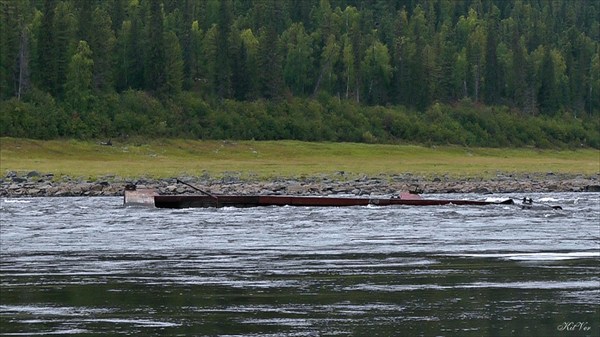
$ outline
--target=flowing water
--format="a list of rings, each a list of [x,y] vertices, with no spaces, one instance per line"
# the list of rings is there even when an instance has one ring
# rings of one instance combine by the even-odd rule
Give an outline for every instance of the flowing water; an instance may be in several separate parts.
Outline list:
[[[347,208],[277,207],[172,210],[123,207],[121,198],[50,198],[6,199],[0,200],[0,336],[62,335],[67,336],[218,336],[348,336],[600,336],[600,193],[552,193],[527,195],[537,201],[561,205],[564,210],[523,210],[515,206],[351,207]],[[455,198],[486,199],[483,195],[451,195]]]

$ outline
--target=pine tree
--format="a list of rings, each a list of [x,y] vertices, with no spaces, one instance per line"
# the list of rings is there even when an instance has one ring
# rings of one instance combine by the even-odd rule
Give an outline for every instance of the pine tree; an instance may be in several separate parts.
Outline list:
[[[321,67],[320,68],[320,72],[318,76],[313,94],[314,96],[318,93],[321,85],[325,91],[331,94],[335,93],[336,87],[336,83],[338,78],[336,72],[336,66],[341,57],[340,51],[341,49],[339,44],[334,34],[330,34],[327,38],[324,46],[322,49],[320,60]]]
[[[198,22],[199,21],[194,21],[190,28],[190,73],[191,87],[193,91],[198,91],[202,82],[203,56],[204,58],[203,49],[203,33]]]
[[[486,41],[484,78],[483,89],[483,95],[485,103],[490,104],[495,104],[499,102],[500,89],[502,82],[497,59],[497,54],[496,50],[497,46],[496,38],[497,30],[496,20],[488,20],[488,27]]]
[[[165,46],[163,28],[163,18],[160,0],[149,0],[149,11],[147,27],[148,28],[147,43],[148,48],[146,54],[144,71],[145,87],[152,92],[159,95],[164,94],[166,90],[165,57]]]
[[[407,41],[405,45],[404,51],[408,69],[408,77],[407,87],[405,91],[406,104],[416,107],[420,110],[425,110],[429,103],[429,87],[427,81],[426,70],[424,60],[425,41],[427,29],[427,21],[421,7],[417,5],[409,22],[408,32],[406,37]]]
[[[31,85],[30,80],[30,32],[26,27],[21,28],[21,33],[19,47],[18,66],[17,85],[17,89],[16,96],[20,101],[21,97],[29,91]]]
[[[284,84],[281,58],[278,35],[276,31],[276,10],[270,6],[268,12],[264,14],[267,15],[267,20],[268,24],[260,30],[259,37],[259,41],[257,53],[258,77],[258,84],[261,97],[269,99],[278,99],[282,97]]]
[[[512,51],[513,51],[511,68],[513,81],[512,90],[512,96],[514,99],[517,106],[523,109],[525,108],[526,104],[527,78],[527,74],[526,70],[528,67],[528,62],[526,52],[523,46],[523,43],[519,37],[519,35],[515,33],[512,40]]]
[[[313,55],[312,42],[310,36],[305,32],[304,25],[300,23],[296,23],[291,25],[289,29],[282,34],[282,42],[286,51],[283,69],[284,77],[286,83],[294,95],[304,96],[311,85],[311,70],[313,62],[312,53]]]
[[[229,38],[229,54],[231,58],[231,86],[232,98],[239,100],[244,100],[246,96],[248,88],[247,81],[248,83],[246,66],[247,52],[243,44],[240,31],[236,24],[233,24],[230,31]]]
[[[362,65],[363,75],[363,79],[365,82],[365,95],[367,102],[371,104],[381,104],[385,102],[387,98],[387,90],[392,74],[392,70],[389,53],[387,48],[384,44],[377,40],[366,50],[366,52]]]
[[[144,48],[143,39],[144,41],[143,25],[139,17],[140,16],[134,16],[131,22],[131,28],[130,33],[127,38],[128,40],[128,47],[126,57],[128,61],[128,65],[127,69],[128,77],[126,88],[139,89],[143,89],[145,81],[145,74],[144,74],[146,54],[143,52]]]
[[[217,43],[218,29],[216,24],[213,24],[207,31],[202,42],[202,54],[203,58],[199,65],[199,78],[200,82],[205,83],[205,87],[209,89],[213,95],[214,95],[217,90],[217,60],[218,56],[217,47]]]
[[[57,94],[58,81],[56,67],[57,52],[55,47],[54,18],[56,0],[44,0],[44,9],[38,40],[37,56],[38,60],[37,64],[39,68],[36,70],[38,75],[40,88],[48,92],[53,95]]]
[[[362,38],[360,30],[360,14],[356,8],[349,5],[342,14],[342,17],[344,21],[346,33],[343,39],[344,46],[342,53],[343,70],[345,85],[345,95],[346,99],[353,97],[356,102],[360,102],[360,67],[362,55]]]
[[[232,95],[231,71],[232,63],[232,57],[229,43],[232,20],[232,7],[231,0],[222,0],[220,2],[217,28],[215,64],[216,64],[216,69],[214,83],[216,84],[217,94],[219,98],[230,98]]]
[[[278,99],[287,95],[305,96],[323,93],[366,104],[402,104],[425,112],[434,101],[451,102],[466,98],[488,104],[505,104],[526,113],[552,115],[561,110],[579,116],[584,112],[592,115],[598,111],[598,65],[599,55],[598,5],[595,1],[402,0],[110,0],[0,0],[0,100],[23,96],[29,87],[37,87],[56,100],[58,107],[66,101],[65,85],[70,63],[80,40],[87,41],[94,66],[93,88],[103,93],[130,89],[143,90],[157,97],[187,89],[202,94],[195,98],[219,102],[218,98],[242,100]],[[180,86],[180,60],[183,65],[183,82]],[[40,98],[37,94],[23,99]]]
[[[127,14],[127,0],[105,0],[103,1],[108,2],[108,6],[106,6],[110,8],[110,15],[112,26],[112,32],[118,32],[122,27],[123,23],[126,19]]]
[[[62,97],[64,90],[64,84],[66,80],[67,70],[70,58],[74,51],[75,46],[73,45],[75,25],[76,23],[72,10],[68,4],[64,2],[60,2],[56,7],[53,27],[54,29],[54,40],[55,60],[54,58],[56,77],[56,86],[54,94],[59,97]]]
[[[188,89],[192,86],[193,80],[193,45],[192,38],[193,10],[192,0],[183,0],[183,7],[182,33],[179,37],[181,46],[184,69],[184,88]]]
[[[547,115],[552,115],[556,113],[558,109],[558,93],[555,78],[555,69],[550,48],[546,46],[539,75],[541,84],[538,93],[538,101],[540,105],[540,112]]]
[[[82,40],[87,42],[91,41],[93,33],[92,20],[93,22],[93,12],[96,5],[96,0],[86,0],[84,1],[76,1],[73,3],[77,6],[78,14],[78,31],[77,36],[78,40]]]
[[[93,76],[93,68],[94,64],[91,51],[88,45],[85,41],[80,41],[76,52],[73,56],[69,64],[66,83],[65,98],[71,109],[80,113],[88,111],[93,96],[92,92]]]
[[[245,89],[243,90],[244,94],[243,97],[247,100],[251,100],[256,99],[259,95],[259,84],[258,86],[259,73],[257,56],[259,41],[253,33],[251,29],[245,29],[240,34],[242,44],[241,49],[241,53],[245,55],[246,58],[240,57],[244,63],[240,77],[243,77]]]
[[[166,86],[168,94],[173,96],[178,94],[181,92],[183,84],[183,67],[184,67],[181,48],[177,36],[172,32],[168,32],[165,37],[166,57]]]
[[[15,96],[19,98],[30,87],[29,68],[30,57],[29,52],[30,50],[29,46],[31,34],[28,25],[28,21],[31,20],[31,5],[29,0],[18,1],[4,0],[0,0],[0,99],[4,99]]]
[[[90,48],[93,52],[94,68],[94,76],[93,80],[95,89],[102,92],[113,90],[114,86],[113,72],[114,64],[114,51],[116,39],[112,30],[112,24],[111,19],[106,11],[98,6],[93,13],[92,28],[94,32],[89,43]]]

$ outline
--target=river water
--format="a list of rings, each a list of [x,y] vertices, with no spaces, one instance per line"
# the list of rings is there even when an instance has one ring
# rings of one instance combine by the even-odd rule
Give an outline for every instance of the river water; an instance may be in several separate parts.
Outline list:
[[[347,208],[277,207],[172,210],[123,207],[121,198],[53,198],[1,199],[0,204],[0,336],[62,335],[67,336],[203,336],[551,336],[600,336],[600,193],[549,193],[527,195],[537,201],[563,206],[563,210],[523,210],[514,206],[351,207]],[[469,194],[450,197],[481,200],[489,196]]]

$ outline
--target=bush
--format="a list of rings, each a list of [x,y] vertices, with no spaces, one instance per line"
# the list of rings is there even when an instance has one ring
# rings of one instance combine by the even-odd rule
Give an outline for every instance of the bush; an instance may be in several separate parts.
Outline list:
[[[176,137],[180,138],[268,140],[291,139],[307,141],[396,142],[492,147],[521,146],[552,147],[578,147],[583,146],[600,147],[600,120],[589,116],[577,118],[567,113],[553,117],[531,117],[501,106],[485,107],[466,100],[452,105],[437,103],[422,112],[408,110],[404,107],[362,106],[351,100],[345,100],[322,93],[315,99],[291,97],[282,101],[240,101],[228,100],[208,102],[196,93],[183,92],[162,102],[145,92],[132,90],[98,96],[87,111],[75,111],[63,103],[58,103],[46,93],[34,89],[21,101],[11,99],[0,102],[0,136],[46,139],[61,137],[91,138],[128,136],[145,137]]]
[[[14,98],[0,103],[0,136],[42,139],[50,139],[62,136],[59,132],[59,125],[61,130],[64,128],[64,111],[57,106],[51,96],[40,91],[33,89],[22,102]]]

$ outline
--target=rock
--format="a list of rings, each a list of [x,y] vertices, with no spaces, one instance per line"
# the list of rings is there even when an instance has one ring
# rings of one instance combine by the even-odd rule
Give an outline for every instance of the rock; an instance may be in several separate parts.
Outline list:
[[[40,190],[44,190],[44,191],[49,189],[52,188],[52,185],[46,183],[38,187]]]
[[[333,175],[310,176],[295,178],[275,178],[269,181],[243,180],[235,172],[228,172],[228,179],[209,179],[202,180],[198,177],[186,177],[184,181],[188,181],[193,185],[215,194],[238,194],[247,195],[260,194],[325,195],[340,194],[367,195],[371,194],[378,195],[392,194],[413,189],[417,186],[426,193],[477,193],[481,194],[496,193],[545,192],[600,192],[600,175],[591,176],[562,174],[554,173],[548,176],[545,172],[537,174],[499,174],[490,180],[480,179],[457,179],[446,176],[433,177],[429,179],[417,176],[405,175],[378,175],[374,177],[364,176],[349,180],[343,177]],[[5,179],[0,180],[0,195],[4,197],[35,196],[76,196],[80,195],[97,196],[121,196],[127,179],[120,178],[117,182],[108,176],[96,182],[86,182],[82,180],[60,175],[57,180],[53,175],[38,176],[36,171],[32,171],[20,177],[17,172],[8,172]],[[154,188],[166,194],[200,193],[192,189],[176,183],[176,179],[155,180],[148,178],[143,178],[138,181],[138,188]]]
[[[600,185],[586,185],[584,189],[585,192],[600,192]]]
[[[103,185],[99,184],[95,184],[93,185],[87,189],[89,190],[87,191],[102,191],[104,187]]]
[[[27,177],[29,178],[38,177],[40,176],[40,173],[36,171],[29,171],[31,172],[27,173]]]
[[[490,194],[492,193],[488,188],[482,187],[477,187],[472,190],[472,193],[486,194]]]
[[[27,179],[25,178],[15,176],[11,178],[11,181],[17,183],[23,183],[27,181]]]
[[[305,192],[306,191],[305,187],[299,184],[294,184],[296,185],[288,186],[287,188],[287,192],[290,194],[301,194]]]

